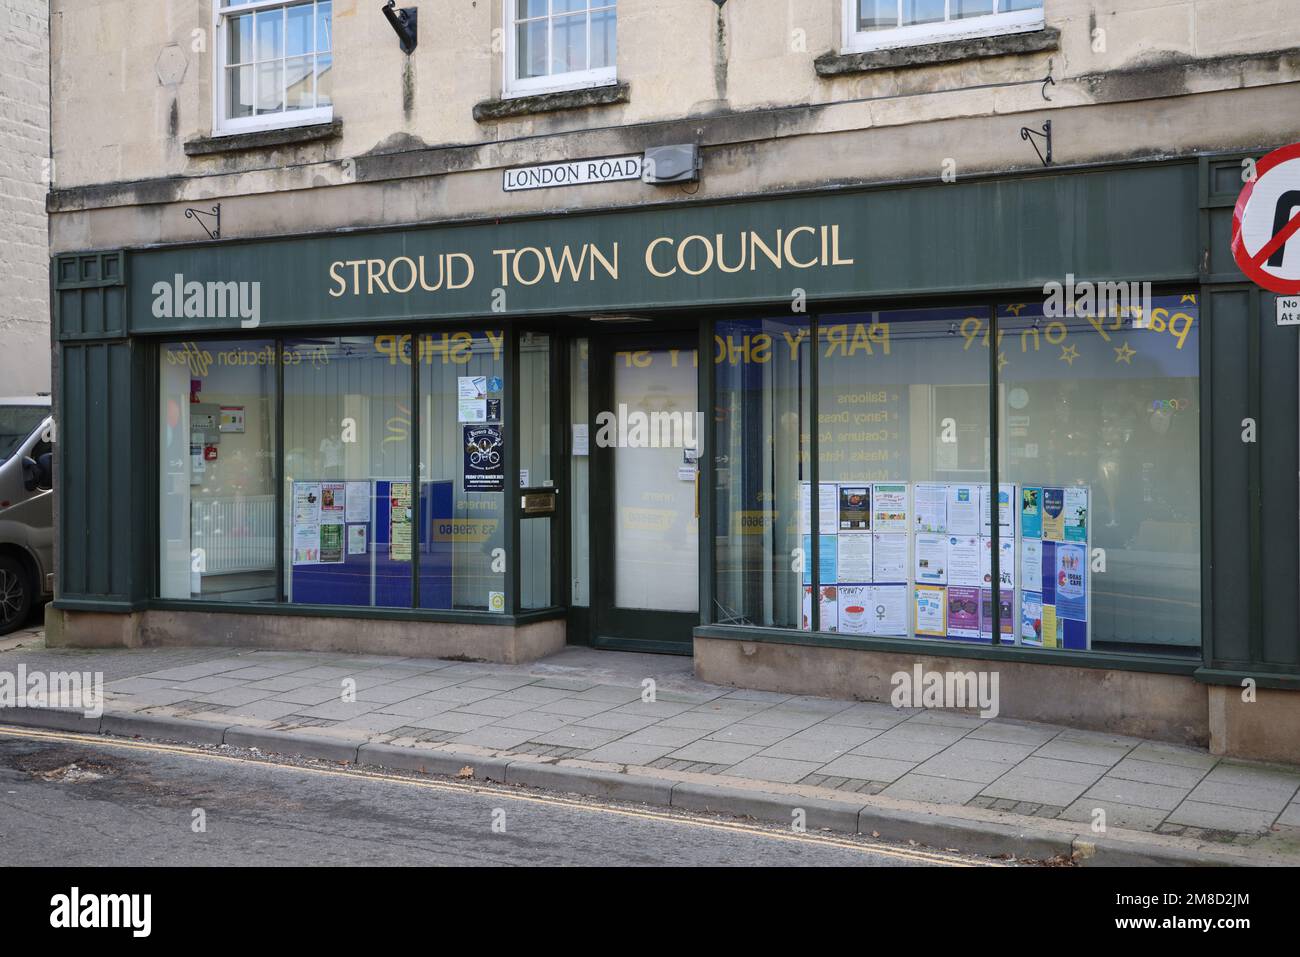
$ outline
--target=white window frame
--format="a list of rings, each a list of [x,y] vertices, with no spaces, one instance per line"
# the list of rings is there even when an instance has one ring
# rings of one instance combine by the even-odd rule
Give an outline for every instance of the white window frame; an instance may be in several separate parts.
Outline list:
[[[503,0],[504,30],[505,37],[503,63],[503,98],[514,98],[545,93],[585,89],[617,84],[617,64],[606,67],[517,79],[516,58],[518,52],[515,10],[516,0]],[[588,12],[587,27],[587,49],[589,60],[591,47],[590,16]],[[618,12],[615,5],[615,53],[617,57]],[[547,0],[548,21],[553,18],[553,0]],[[549,30],[547,60],[550,61]]]
[[[950,7],[950,0],[945,0],[945,21],[876,30],[857,31],[857,0],[843,0],[844,53],[860,53],[930,43],[1027,32],[1042,29],[1045,24],[1044,8],[1046,0],[1038,7],[1019,11],[997,12],[956,20],[946,20]],[[901,20],[902,0],[898,0]],[[1001,0],[995,0],[995,12]]]
[[[285,111],[259,116],[228,118],[226,114],[228,89],[227,78],[227,33],[224,21],[231,17],[273,8],[281,8],[293,5],[292,0],[213,0],[214,73],[213,86],[213,136],[219,136],[279,129],[285,129],[330,122],[333,118],[333,105],[301,110]],[[334,57],[334,43],[331,35],[330,57]],[[313,44],[316,29],[313,23]]]

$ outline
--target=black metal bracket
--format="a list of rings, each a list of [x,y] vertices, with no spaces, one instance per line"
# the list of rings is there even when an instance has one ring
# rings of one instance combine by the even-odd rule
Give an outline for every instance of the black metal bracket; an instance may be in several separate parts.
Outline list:
[[[1050,102],[1052,98],[1046,94],[1048,85],[1055,86],[1055,80],[1050,73],[1044,78],[1040,92],[1043,99]]]
[[[1023,127],[1019,130],[1021,139],[1030,141],[1044,167],[1050,166],[1053,158],[1052,149],[1052,121],[1046,120],[1041,131]],[[1045,153],[1040,150],[1037,142],[1033,137],[1042,137],[1045,142]]]
[[[414,7],[396,9],[395,0],[387,0],[385,6],[381,8],[384,15],[398,36],[403,54],[410,55],[415,49],[418,42],[418,10]]]
[[[220,239],[221,209],[221,204],[217,203],[210,212],[189,207],[185,209],[185,218],[196,220],[211,240]],[[204,217],[213,217],[215,221],[215,228],[210,229],[205,221]]]

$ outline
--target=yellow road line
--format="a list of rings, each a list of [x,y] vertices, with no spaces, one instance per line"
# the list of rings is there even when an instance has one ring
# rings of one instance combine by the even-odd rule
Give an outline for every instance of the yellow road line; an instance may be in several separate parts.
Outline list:
[[[589,803],[560,796],[521,792],[508,786],[484,782],[473,783],[448,780],[417,779],[365,770],[355,767],[349,769],[298,765],[216,753],[191,746],[119,739],[97,735],[0,726],[0,736],[62,742],[110,748],[168,754],[233,764],[240,764],[401,785],[448,793],[470,792],[541,805],[608,814],[621,817],[743,834],[799,843],[811,843],[899,859],[946,866],[966,867],[979,866],[976,862],[940,853],[851,840],[815,833],[786,832],[737,822],[704,820],[686,815]],[[990,861],[984,866],[1003,866],[999,862]]]

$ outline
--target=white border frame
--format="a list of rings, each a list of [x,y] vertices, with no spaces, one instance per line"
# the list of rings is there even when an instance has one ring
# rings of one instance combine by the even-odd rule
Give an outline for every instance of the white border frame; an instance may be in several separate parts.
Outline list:
[[[226,33],[223,28],[223,20],[231,16],[290,5],[290,0],[247,0],[225,4],[225,0],[213,0],[212,36],[213,62],[212,136],[217,137],[252,132],[294,128],[331,122],[333,118],[333,106],[239,118],[225,118],[225,108],[227,90],[225,65],[226,55]],[[335,56],[332,36],[330,58]]]
[[[520,79],[515,78],[516,50],[515,18],[512,9],[515,0],[502,0],[503,26],[504,39],[502,65],[502,99],[510,99],[546,93],[571,91],[616,85],[617,81],[617,64],[607,67]],[[615,5],[615,49],[617,57],[618,43],[618,13]],[[590,60],[590,13],[587,15],[587,51]],[[551,17],[551,5],[548,0],[548,17]]]
[[[1035,31],[1045,27],[1045,12],[1043,6],[1026,10],[989,14],[957,20],[862,32],[856,29],[857,0],[842,0],[843,18],[843,37],[842,52],[848,54],[859,53],[931,43]]]

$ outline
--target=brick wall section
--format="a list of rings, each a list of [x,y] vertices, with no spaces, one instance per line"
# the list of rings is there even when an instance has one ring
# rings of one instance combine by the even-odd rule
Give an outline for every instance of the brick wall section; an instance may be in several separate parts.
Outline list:
[[[48,0],[0,0],[0,395],[50,390],[50,369],[47,231],[45,208],[48,174],[45,168],[49,150]]]

